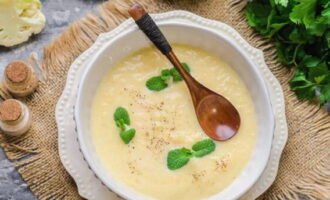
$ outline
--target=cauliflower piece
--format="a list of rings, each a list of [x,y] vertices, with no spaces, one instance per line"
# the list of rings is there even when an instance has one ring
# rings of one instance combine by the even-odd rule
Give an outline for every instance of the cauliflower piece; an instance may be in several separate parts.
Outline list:
[[[44,28],[46,19],[40,9],[41,5],[40,0],[0,0],[0,46],[13,46],[21,43],[27,41],[29,37],[33,34],[40,33],[43,28]]]

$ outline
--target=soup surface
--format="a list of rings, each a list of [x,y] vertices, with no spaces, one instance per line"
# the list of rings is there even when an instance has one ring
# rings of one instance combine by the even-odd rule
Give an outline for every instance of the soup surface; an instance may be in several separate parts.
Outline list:
[[[136,192],[161,200],[192,200],[206,198],[219,192],[229,185],[240,173],[249,159],[256,140],[256,120],[253,103],[246,87],[234,70],[220,59],[210,53],[195,47],[174,43],[173,48],[180,60],[187,63],[191,69],[191,74],[204,85],[221,94],[231,101],[240,113],[241,119],[241,126],[236,136],[225,142],[217,142],[215,151],[201,158],[192,158],[188,164],[177,170],[169,170],[166,163],[167,155],[170,150],[183,147],[190,148],[196,142],[207,138],[197,121],[189,92],[184,82],[170,83],[166,89],[156,92],[148,89],[145,84],[150,77],[159,75],[162,69],[172,68],[172,66],[161,53],[152,47],[142,49],[124,58],[111,68],[100,84],[93,101],[91,117],[92,136],[96,151],[102,163],[116,180],[118,182],[131,188]],[[114,112],[118,106],[126,108],[131,120],[131,126],[137,130],[135,136],[128,145],[123,142],[119,136],[119,130],[113,119]]]

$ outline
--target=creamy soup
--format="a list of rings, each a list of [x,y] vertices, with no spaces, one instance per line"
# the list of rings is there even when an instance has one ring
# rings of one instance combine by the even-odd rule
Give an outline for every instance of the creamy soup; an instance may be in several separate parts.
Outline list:
[[[237,134],[231,139],[225,142],[217,142],[215,151],[201,158],[193,158],[182,168],[170,171],[167,167],[167,155],[170,150],[183,147],[190,148],[195,142],[208,138],[199,125],[194,110],[189,92],[184,82],[170,83],[166,89],[156,92],[150,90],[144,85],[150,77],[159,75],[162,69],[173,67],[160,52],[152,47],[142,49],[124,58],[112,67],[101,82],[98,88],[92,105],[91,122],[92,136],[96,151],[102,163],[118,182],[131,188],[135,192],[161,200],[192,200],[205,198],[218,193],[231,184],[245,166],[249,159],[256,140],[256,118],[253,104],[248,91],[243,82],[233,69],[219,58],[199,48],[180,44],[174,44],[173,48],[180,60],[187,63],[191,69],[191,74],[204,85],[221,94],[231,101],[240,113],[241,119],[241,126]],[[126,108],[130,116],[131,126],[137,130],[135,136],[128,145],[123,142],[119,136],[119,130],[113,119],[114,112],[118,106]]]

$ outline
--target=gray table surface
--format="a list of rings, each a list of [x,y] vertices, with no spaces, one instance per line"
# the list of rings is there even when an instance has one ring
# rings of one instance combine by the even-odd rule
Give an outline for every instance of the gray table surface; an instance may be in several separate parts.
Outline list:
[[[45,14],[47,21],[45,28],[41,33],[36,36],[34,36],[27,42],[12,48],[8,48],[0,47],[0,74],[2,74],[3,69],[10,61],[22,59],[27,59],[31,52],[36,52],[41,59],[43,47],[51,42],[55,38],[73,22],[83,16],[94,8],[99,4],[103,2],[102,0],[41,0],[43,13]],[[28,185],[24,183],[24,182],[10,161],[6,157],[0,148],[0,200],[32,200],[36,199],[29,189]]]
[[[27,42],[12,48],[6,48],[0,47],[0,75],[6,65],[12,60],[27,59],[31,52],[36,52],[41,59],[43,47],[51,42],[55,38],[73,22],[83,16],[105,0],[41,0],[42,4],[42,9],[46,17],[47,21],[45,29],[41,33],[36,36],[34,36]],[[36,199],[29,189],[28,185],[24,183],[24,182],[10,161],[6,157],[0,147],[0,200],[32,200]],[[301,199],[308,199],[305,197],[301,196]],[[330,105],[328,109],[330,112]]]

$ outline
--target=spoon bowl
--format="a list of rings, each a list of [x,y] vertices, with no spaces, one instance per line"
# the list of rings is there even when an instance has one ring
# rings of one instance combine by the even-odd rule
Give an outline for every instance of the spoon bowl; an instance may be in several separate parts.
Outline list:
[[[201,99],[198,104],[196,108],[196,113],[200,124],[203,129],[208,135],[210,137],[215,140],[221,140],[219,141],[227,140],[234,136],[238,130],[240,125],[240,117],[237,111],[228,100],[221,96],[217,94],[211,94]]]
[[[198,121],[205,133],[211,138],[218,141],[223,141],[232,138],[237,132],[240,126],[240,115],[234,106],[224,97],[205,87],[191,76],[184,68],[179,60],[176,56],[168,42],[158,27],[141,5],[137,4],[128,9],[129,13],[139,27],[154,44],[168,59],[180,73],[188,87],[191,95]]]

